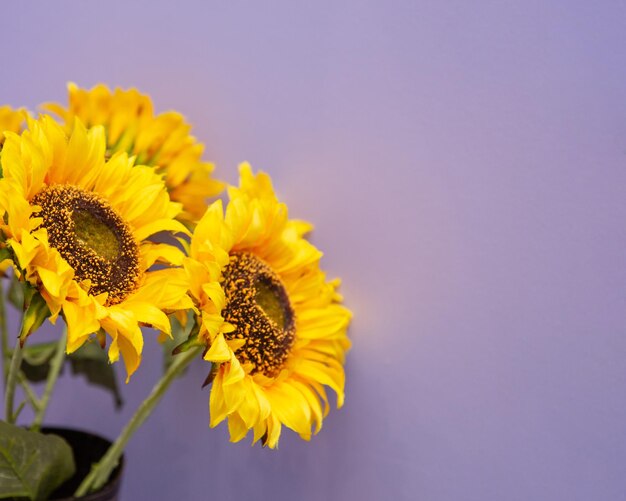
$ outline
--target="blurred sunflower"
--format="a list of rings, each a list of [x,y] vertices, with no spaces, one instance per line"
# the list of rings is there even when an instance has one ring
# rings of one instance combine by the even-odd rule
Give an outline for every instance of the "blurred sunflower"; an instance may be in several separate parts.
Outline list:
[[[124,90],[116,87],[112,92],[106,85],[100,84],[88,90],[68,83],[69,103],[68,108],[56,103],[46,103],[43,107],[59,116],[70,131],[77,116],[87,127],[103,125],[105,129],[107,150],[109,156],[117,152],[125,152],[136,157],[136,164],[152,166],[158,172],[163,175],[172,200],[183,204],[184,211],[179,217],[191,223],[200,218],[206,209],[206,199],[221,192],[224,184],[210,177],[215,166],[201,160],[204,146],[196,141],[190,134],[191,127],[179,113],[172,111],[155,115],[150,97],[134,89]]]
[[[25,121],[25,111],[21,109],[16,110],[6,105],[4,106],[0,106],[0,151],[5,139],[5,132],[19,133],[22,129]]]
[[[201,312],[200,328],[195,341],[206,343],[205,359],[213,363],[210,403],[210,423],[212,427],[227,419],[232,441],[240,441],[252,428],[255,442],[260,440],[271,448],[276,448],[283,424],[307,440],[319,431],[329,408],[325,385],[336,391],[338,408],[344,401],[344,357],[351,344],[346,334],[351,312],[339,304],[342,298],[337,292],[338,280],[328,282],[319,267],[321,253],[302,237],[313,227],[306,223],[288,219],[287,206],[276,199],[269,176],[263,173],[253,175],[250,166],[243,164],[240,169],[240,188],[229,187],[229,202],[224,213],[221,201],[214,202],[195,228],[185,265],[191,282],[190,291]]]
[[[23,130],[23,126],[25,122],[26,112],[22,109],[14,109],[9,106],[5,105],[0,107],[0,153],[1,153],[5,139],[5,132],[19,133]],[[11,266],[11,260],[3,256],[0,260],[0,277],[4,277],[6,272]],[[0,179],[2,176],[1,169],[0,171]]]
[[[148,271],[155,262],[171,265],[182,265],[183,253],[171,245],[150,242],[149,237],[160,231],[185,232],[184,226],[175,219],[181,209],[179,204],[171,202],[161,177],[149,166],[136,166],[126,153],[117,153],[105,160],[106,143],[103,127],[99,126],[87,130],[78,119],[70,136],[50,116],[43,116],[38,120],[29,119],[28,129],[20,135],[8,132],[1,159],[4,177],[0,181],[0,213],[4,214],[2,229],[4,245],[12,253],[17,275],[32,286],[40,309],[54,322],[60,314],[64,317],[68,331],[67,352],[71,353],[82,345],[92,333],[98,333],[103,345],[105,331],[112,337],[108,358],[115,362],[122,353],[129,378],[140,364],[143,341],[140,325],[150,325],[168,334],[170,327],[167,312],[191,307],[191,301],[185,297],[187,282],[183,268],[165,268],[155,271]]]

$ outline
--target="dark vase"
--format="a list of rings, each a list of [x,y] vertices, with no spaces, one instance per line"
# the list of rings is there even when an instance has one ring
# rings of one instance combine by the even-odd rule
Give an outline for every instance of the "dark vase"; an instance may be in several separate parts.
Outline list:
[[[76,498],[72,495],[90,471],[92,464],[98,462],[111,445],[111,441],[92,433],[71,429],[47,427],[42,429],[42,433],[60,435],[72,448],[76,465],[76,471],[73,477],[67,481],[51,494],[50,501],[119,501],[119,493],[121,482],[124,458],[122,457],[118,465],[113,471],[109,480],[102,489],[97,492],[89,494],[80,498]]]

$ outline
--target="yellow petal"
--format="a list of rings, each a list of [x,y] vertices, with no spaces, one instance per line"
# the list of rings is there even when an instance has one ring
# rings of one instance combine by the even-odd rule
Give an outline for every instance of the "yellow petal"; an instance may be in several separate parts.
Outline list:
[[[230,442],[237,442],[244,438],[247,434],[248,428],[243,420],[237,413],[233,413],[228,416],[228,425],[230,436]]]
[[[83,306],[79,306],[69,300],[63,304],[63,313],[67,326],[67,352],[72,353],[81,346],[89,337],[93,333],[99,330],[100,325],[96,317],[96,312],[95,308],[89,309]]]
[[[225,362],[230,360],[233,354],[229,347],[224,340],[224,336],[220,334],[215,338],[211,344],[210,348],[204,356],[205,360],[213,362]]]
[[[126,301],[124,304],[124,309],[133,313],[136,320],[147,326],[157,329],[168,334],[171,332],[171,327],[170,322],[167,316],[160,308],[153,304],[145,302],[135,301]]]
[[[280,384],[276,384],[267,391],[267,395],[272,407],[272,411],[282,424],[301,434],[310,434],[311,430],[311,410],[306,400],[302,394],[289,383],[284,383]]]

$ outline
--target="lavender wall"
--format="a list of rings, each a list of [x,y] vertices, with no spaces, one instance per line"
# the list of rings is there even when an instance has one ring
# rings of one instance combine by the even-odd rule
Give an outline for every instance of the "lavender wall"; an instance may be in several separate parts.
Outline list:
[[[346,408],[330,414],[320,435],[308,444],[285,432],[278,452],[228,442],[226,428],[208,429],[208,391],[199,391],[206,369],[200,362],[180,381],[129,447],[124,500],[292,499],[309,500],[626,500],[626,5],[622,2],[529,1],[519,2],[309,2],[160,2],[154,1],[3,3],[1,19],[0,101],[33,108],[41,101],[65,98],[65,82],[135,86],[151,94],[159,111],[174,107],[187,115],[223,178],[235,182],[237,162],[244,160],[270,172],[293,215],[316,222],[314,242],[326,252],[325,268],[344,279],[343,293],[356,316],[350,333],[355,343],[347,364]],[[107,394],[63,378],[49,421],[87,427],[113,437],[160,372],[159,347],[148,338],[144,365],[124,391],[128,403],[121,413],[113,414]]]

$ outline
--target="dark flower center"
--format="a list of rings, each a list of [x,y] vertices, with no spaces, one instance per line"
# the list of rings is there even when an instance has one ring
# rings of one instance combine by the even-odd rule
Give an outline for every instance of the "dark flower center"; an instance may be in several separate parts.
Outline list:
[[[280,279],[270,266],[251,253],[244,252],[231,254],[229,264],[224,271],[223,287],[226,295],[227,303],[222,313],[225,319],[236,327],[235,331],[226,335],[227,339],[243,339],[246,343],[234,353],[241,363],[252,363],[254,367],[251,373],[260,372],[269,377],[275,376],[282,368],[291,350],[295,336],[295,315],[286,290]]]
[[[119,303],[135,288],[141,274],[139,267],[139,247],[129,226],[106,201],[94,194],[70,185],[52,185],[43,189],[32,200],[30,204],[40,206],[41,210],[33,216],[42,218],[42,225],[46,228],[50,245],[56,249],[75,271],[75,279],[79,282],[86,280],[91,281],[90,294],[95,295],[108,292],[107,305]]]

